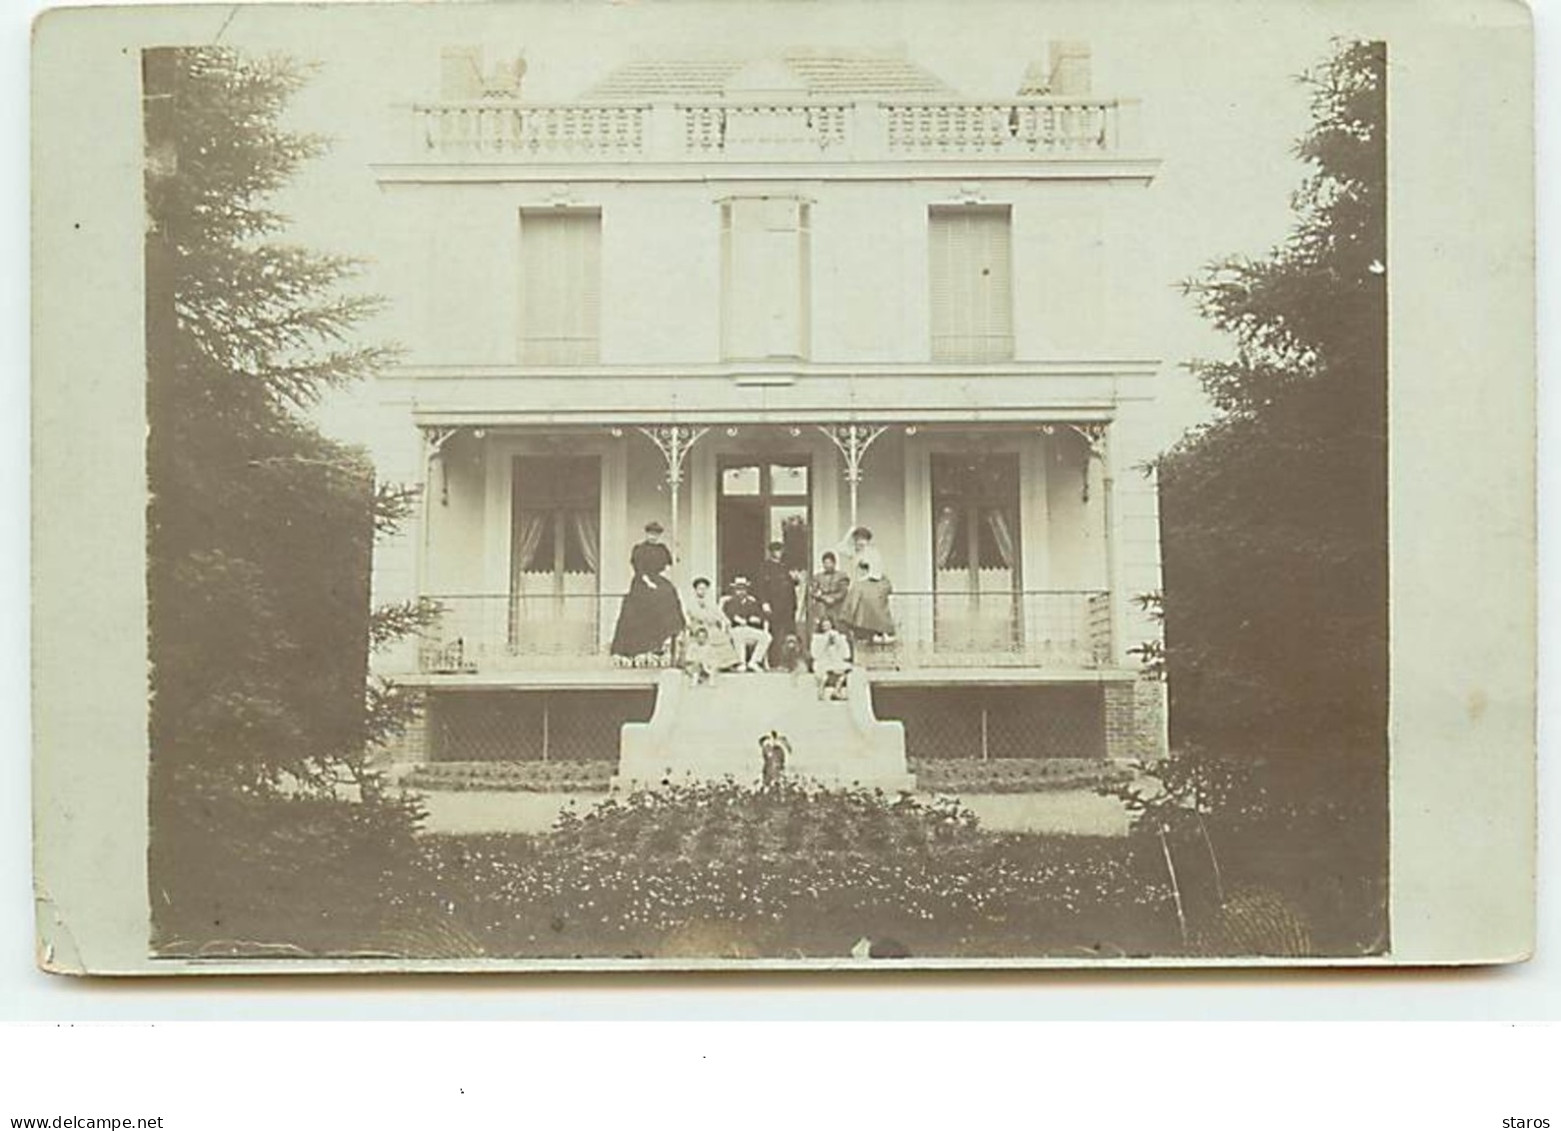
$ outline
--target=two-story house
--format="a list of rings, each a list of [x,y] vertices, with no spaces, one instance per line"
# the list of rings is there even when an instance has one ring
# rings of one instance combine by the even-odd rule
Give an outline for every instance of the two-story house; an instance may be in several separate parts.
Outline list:
[[[936,76],[936,60],[807,51],[621,65],[566,104],[527,101],[522,66],[486,66],[476,50],[445,50],[440,95],[405,111],[406,149],[374,168],[397,219],[386,256],[408,360],[382,378],[381,468],[425,487],[419,517],[376,560],[376,599],[435,598],[445,611],[437,630],[382,659],[383,674],[427,690],[426,717],[395,753],[398,760],[674,758],[669,748],[732,736],[733,758],[747,758],[777,696],[753,691],[775,677],[734,677],[697,698],[666,671],[614,663],[607,651],[630,576],[630,550],[649,519],[664,525],[675,585],[754,574],[769,542],[781,541],[787,566],[807,572],[855,526],[870,527],[892,586],[893,636],[862,648],[847,716],[873,759],[840,769],[818,748],[797,755],[816,774],[903,784],[907,757],[1145,757],[1164,749],[1164,686],[1142,678],[1134,649],[1159,631],[1133,599],[1160,586],[1155,486],[1137,466],[1154,453],[1145,424],[1159,364],[1141,339],[1167,289],[1142,271],[1141,251],[1154,236],[1145,201],[1158,164],[1139,149],[1134,102],[1092,92],[1089,47],[1065,41],[999,93],[953,91]],[[786,707],[794,746],[811,725]],[[729,755],[712,748],[699,765],[716,773]],[[693,738],[687,715],[716,721]]]

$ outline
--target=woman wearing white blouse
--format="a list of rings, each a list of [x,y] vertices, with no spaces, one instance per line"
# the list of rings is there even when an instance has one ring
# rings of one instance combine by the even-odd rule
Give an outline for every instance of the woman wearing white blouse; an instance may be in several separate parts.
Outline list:
[[[840,547],[840,557],[845,564],[850,586],[839,613],[839,618],[857,640],[894,636],[895,627],[889,606],[892,585],[887,577],[881,552],[873,543],[873,534],[869,528],[859,526],[852,530]]]

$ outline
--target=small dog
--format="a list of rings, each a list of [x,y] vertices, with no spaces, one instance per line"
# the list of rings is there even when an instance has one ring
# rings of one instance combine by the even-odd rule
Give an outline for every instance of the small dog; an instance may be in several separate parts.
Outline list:
[[[765,790],[777,788],[781,783],[785,773],[787,759],[790,752],[789,741],[777,731],[773,730],[759,738],[762,761],[762,785]]]

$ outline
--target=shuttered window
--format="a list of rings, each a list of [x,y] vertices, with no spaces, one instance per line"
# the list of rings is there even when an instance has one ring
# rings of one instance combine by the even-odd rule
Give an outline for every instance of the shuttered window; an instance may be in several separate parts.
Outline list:
[[[727,359],[798,358],[809,355],[810,212],[808,203],[792,197],[759,197],[730,199],[721,203],[722,249],[722,356]]]
[[[521,265],[521,361],[526,364],[555,365],[593,364],[599,360],[601,268],[600,259],[601,214],[597,210],[522,210],[520,223]]]
[[[929,210],[932,356],[936,362],[985,362],[1010,360],[1014,357],[1011,264],[1011,216],[1009,207],[959,206]]]

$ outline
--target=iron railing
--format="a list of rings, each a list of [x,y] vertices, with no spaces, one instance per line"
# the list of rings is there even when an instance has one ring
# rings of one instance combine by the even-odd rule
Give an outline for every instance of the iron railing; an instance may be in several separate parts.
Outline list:
[[[989,667],[1096,668],[1112,663],[1110,596],[1105,590],[957,591],[896,591],[889,601],[897,632],[891,637],[871,642],[858,649],[859,663],[870,668],[924,669]],[[418,663],[423,673],[473,673],[521,670],[588,670],[613,666],[609,646],[622,602],[622,594],[552,594],[435,596],[442,613],[436,625],[423,633]]]

